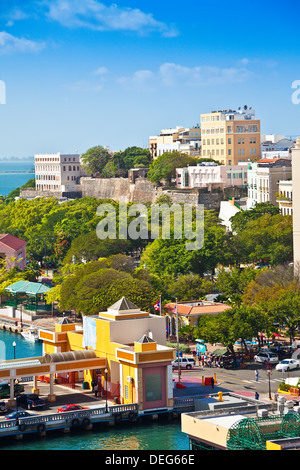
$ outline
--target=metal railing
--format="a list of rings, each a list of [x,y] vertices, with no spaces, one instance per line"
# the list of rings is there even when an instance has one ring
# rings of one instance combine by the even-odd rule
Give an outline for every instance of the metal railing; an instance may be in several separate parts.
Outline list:
[[[19,418],[19,425],[23,424],[26,426],[34,426],[42,423],[57,424],[64,422],[71,422],[76,419],[92,418],[96,418],[103,415],[108,415],[113,416],[117,414],[120,414],[132,412],[138,413],[138,404],[129,404],[127,405],[117,405],[108,407],[107,414],[106,411],[106,407],[104,406],[97,408],[74,411],[45,415],[36,416],[21,418]],[[6,420],[0,422],[0,432],[5,431],[12,427],[17,427],[17,420],[15,419],[13,420]]]

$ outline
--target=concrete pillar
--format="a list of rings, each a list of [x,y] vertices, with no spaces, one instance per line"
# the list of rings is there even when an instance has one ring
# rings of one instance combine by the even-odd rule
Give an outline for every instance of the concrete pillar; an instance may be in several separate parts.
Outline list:
[[[10,381],[10,397],[8,401],[8,405],[9,407],[13,407],[16,406],[16,401],[14,397],[14,387],[15,379],[11,378]]]
[[[38,394],[39,396],[39,389],[37,387],[37,376],[34,376],[34,384],[32,389],[32,393]]]
[[[56,400],[56,395],[54,393],[54,374],[50,374],[50,379],[49,383],[50,387],[50,394],[48,396],[48,400],[51,402],[55,402]]]

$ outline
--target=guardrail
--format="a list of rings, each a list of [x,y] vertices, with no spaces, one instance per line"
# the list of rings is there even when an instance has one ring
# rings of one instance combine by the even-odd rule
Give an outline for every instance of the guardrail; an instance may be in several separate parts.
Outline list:
[[[113,417],[117,415],[125,415],[133,412],[136,416],[138,412],[138,404],[130,404],[128,405],[121,405],[109,406],[106,413],[106,406],[97,408],[74,411],[59,413],[55,413],[47,415],[38,415],[19,419],[17,425],[17,420],[5,420],[0,422],[0,433],[8,430],[13,427],[16,427],[19,423],[19,427],[24,426],[26,427],[37,426],[41,424],[47,425],[47,423],[52,425],[71,422],[74,420],[82,420],[86,418],[90,419],[93,421],[97,421],[97,417],[105,415]]]

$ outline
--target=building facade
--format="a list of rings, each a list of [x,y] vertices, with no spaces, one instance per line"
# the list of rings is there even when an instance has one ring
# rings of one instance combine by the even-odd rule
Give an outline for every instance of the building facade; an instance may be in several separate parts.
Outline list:
[[[282,215],[293,215],[293,184],[292,180],[287,180],[283,181],[279,181],[278,186],[277,203],[279,207],[280,211]]]
[[[187,189],[196,188],[203,188],[212,185],[222,187],[234,186],[245,187],[247,186],[247,164],[233,165],[232,166],[226,165],[219,165],[211,163],[203,163],[195,166],[191,166],[184,168],[178,168],[176,171],[176,184],[178,188],[189,188]]]
[[[293,233],[294,255],[294,267],[296,272],[299,272],[300,262],[300,136],[297,140],[295,147],[292,151],[292,169],[293,191]]]
[[[0,259],[4,260],[4,265],[7,269],[11,269],[13,267],[17,267],[23,271],[26,267],[26,248],[27,242],[9,234],[0,234]]]
[[[80,177],[84,175],[81,168],[80,155],[76,154],[64,154],[58,153],[56,154],[39,154],[35,155],[35,161],[34,163],[35,167],[36,189],[38,191],[49,191],[66,192],[79,190]]]
[[[236,165],[240,162],[259,159],[261,155],[260,132],[260,120],[255,119],[255,111],[249,109],[245,106],[243,110],[233,111],[234,110],[215,111],[205,114],[201,114],[202,155],[203,158],[210,158],[218,161],[223,164],[230,165]]]
[[[121,404],[137,403],[140,410],[144,410],[173,407],[173,396],[172,361],[175,357],[175,350],[166,346],[165,321],[164,317],[150,314],[141,310],[131,302],[123,297],[104,312],[100,312],[98,316],[83,316],[83,330],[75,330],[75,324],[64,325],[64,335],[59,336],[58,329],[55,334],[45,330],[40,330],[40,337],[43,341],[43,354],[59,354],[71,351],[86,353],[91,353],[100,361],[97,370],[85,366],[81,368],[81,377],[92,389],[92,383],[96,380],[100,389],[111,398],[117,397]],[[56,378],[59,384],[60,378],[59,374]]]
[[[160,136],[150,136],[149,141],[149,147],[152,159],[155,159],[164,153],[176,151],[186,153],[192,156],[201,156],[201,130],[198,125],[192,128],[185,128],[178,126],[175,128],[161,130]]]
[[[277,204],[278,184],[280,180],[289,180],[292,176],[291,160],[281,159],[263,159],[249,164],[248,173],[248,190],[247,209],[251,209],[257,203],[262,203],[269,202],[275,205]]]

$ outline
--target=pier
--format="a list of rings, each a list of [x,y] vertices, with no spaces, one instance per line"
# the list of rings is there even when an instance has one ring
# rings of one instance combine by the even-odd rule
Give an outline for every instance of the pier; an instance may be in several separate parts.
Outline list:
[[[116,426],[121,424],[134,425],[138,425],[147,421],[156,420],[162,417],[168,420],[174,420],[179,419],[182,412],[194,411],[194,400],[192,396],[188,398],[179,398],[175,404],[174,409],[158,409],[139,411],[137,404],[123,405],[114,405],[106,407],[105,405],[96,405],[82,410],[59,413],[52,412],[48,413],[40,412],[34,415],[17,419],[0,421],[0,438],[6,438],[11,437],[18,440],[29,434],[33,437],[46,436],[47,433],[60,430],[64,433],[68,433],[74,430],[82,432],[92,430],[94,425],[99,425]]]

